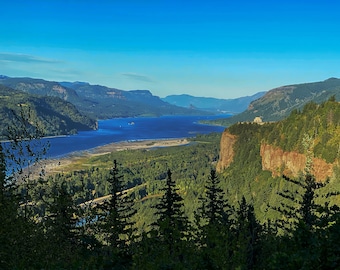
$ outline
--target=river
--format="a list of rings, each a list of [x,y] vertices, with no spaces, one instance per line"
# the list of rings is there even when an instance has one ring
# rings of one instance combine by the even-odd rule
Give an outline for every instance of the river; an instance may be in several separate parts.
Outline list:
[[[207,125],[198,123],[198,121],[229,117],[229,115],[220,115],[216,116],[172,116],[150,117],[124,118],[120,118],[98,121],[98,130],[94,131],[82,131],[75,135],[47,138],[42,141],[50,144],[49,149],[47,154],[47,158],[63,157],[73,152],[83,151],[114,142],[156,139],[186,138],[195,136],[198,134],[205,134],[213,132],[222,132],[225,128],[221,126]]]

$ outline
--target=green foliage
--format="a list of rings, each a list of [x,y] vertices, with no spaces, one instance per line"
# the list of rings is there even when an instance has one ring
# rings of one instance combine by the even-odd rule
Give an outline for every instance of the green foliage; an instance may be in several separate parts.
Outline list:
[[[116,267],[120,266],[122,268],[130,264],[132,255],[131,251],[131,247],[134,241],[136,228],[134,226],[134,222],[130,221],[136,212],[133,208],[133,200],[130,194],[127,193],[123,184],[122,177],[119,172],[116,160],[115,159],[113,167],[110,171],[110,177],[106,180],[109,182],[110,194],[110,198],[102,204],[96,206],[97,210],[98,220],[96,220],[96,224],[99,229],[99,237],[107,247],[107,252],[111,258],[106,264],[106,267]]]
[[[158,201],[154,201],[157,209],[155,227],[150,231],[144,231],[135,246],[126,238],[121,238],[117,230],[124,234],[129,223],[130,212],[125,212],[127,206],[115,203],[123,198],[121,177],[116,162],[109,174],[109,193],[119,195],[112,197],[104,210],[109,212],[105,220],[107,237],[105,241],[96,241],[90,236],[94,233],[97,238],[101,239],[98,229],[102,224],[100,219],[90,219],[90,224],[85,221],[81,209],[90,203],[84,199],[91,197],[92,192],[85,192],[74,186],[62,175],[37,183],[36,198],[32,197],[32,207],[40,210],[35,212],[38,218],[35,224],[15,214],[15,226],[8,224],[8,229],[16,234],[0,234],[7,246],[11,245],[11,254],[1,247],[0,258],[6,260],[5,269],[25,268],[29,265],[34,268],[61,269],[138,269],[282,269],[307,269],[318,264],[320,269],[335,269],[339,266],[338,251],[339,207],[325,205],[321,207],[303,207],[313,204],[314,193],[306,187],[306,196],[302,196],[301,215],[297,215],[297,226],[287,234],[278,237],[270,224],[261,226],[255,217],[253,205],[248,203],[243,196],[237,207],[228,207],[215,171],[211,170],[206,182],[206,196],[201,200],[202,206],[199,211],[203,222],[196,227],[190,225],[183,210],[184,202],[179,194],[178,186],[172,178],[170,170],[166,173],[166,181],[159,190],[164,193]],[[313,209],[319,212],[317,222],[307,214]],[[108,247],[115,245],[116,252],[108,252]],[[125,252],[128,245],[132,256],[127,257]],[[307,181],[305,185],[314,188],[313,181]],[[315,229],[307,228],[310,219]],[[18,223],[25,234],[16,230]],[[321,256],[326,256],[320,264]],[[82,181],[84,188],[86,182]],[[18,254],[25,256],[19,258]]]
[[[280,250],[273,252],[270,261],[271,269],[293,269],[336,269],[339,265],[340,261],[337,254],[338,249],[335,245],[330,247],[331,244],[325,242],[328,237],[333,237],[333,230],[338,227],[340,210],[338,206],[329,207],[328,202],[324,205],[319,205],[316,201],[318,196],[316,192],[322,189],[327,184],[317,183],[312,175],[307,171],[304,177],[304,181],[291,179],[284,176],[284,180],[289,182],[298,187],[294,193],[293,190],[285,190],[277,194],[286,200],[278,207],[273,207],[273,209],[281,213],[282,219],[277,221],[278,226],[283,229],[283,235],[277,239],[280,246]]]
[[[158,203],[154,206],[156,210],[155,214],[157,218],[153,224],[153,228],[150,233],[150,238],[157,239],[151,251],[155,256],[159,258],[155,263],[157,269],[166,267],[175,268],[187,261],[187,257],[184,255],[186,252],[186,242],[189,237],[189,225],[187,217],[184,214],[183,208],[184,206],[182,197],[177,193],[176,182],[173,180],[171,171],[168,169],[165,187],[160,190],[164,192]]]
[[[220,187],[220,182],[215,170],[211,170],[206,187],[205,196],[200,199],[201,205],[198,209],[196,216],[197,230],[196,235],[196,240],[199,250],[199,256],[200,260],[199,263],[203,268],[222,269],[231,269],[231,255],[233,250],[231,230],[232,226],[232,218],[231,216],[233,213],[231,208],[224,196],[224,192]]]
[[[254,209],[253,205],[247,203],[245,198],[243,196],[236,213],[236,218],[233,237],[235,238],[234,240],[232,262],[233,260],[233,269],[241,268],[246,269],[256,269],[256,266],[261,266],[261,260],[263,260],[261,252],[262,252],[261,248],[261,238],[262,228],[255,216]]]
[[[107,155],[95,156],[87,160],[82,161],[82,167],[72,172],[68,173],[64,170],[65,176],[68,182],[80,188],[83,180],[85,186],[90,189],[95,199],[109,194],[109,189],[108,182],[102,179],[109,179],[109,169],[113,160],[119,160],[121,165],[120,172],[124,177],[123,182],[137,200],[136,205],[137,213],[135,219],[138,224],[139,230],[148,230],[150,226],[155,220],[153,214],[147,209],[156,202],[154,199],[160,197],[166,180],[168,168],[174,168],[171,173],[176,180],[176,186],[179,190],[179,194],[183,197],[184,202],[187,206],[184,210],[190,220],[194,220],[194,212],[197,208],[199,203],[199,197],[203,195],[205,183],[208,175],[217,162],[219,153],[220,135],[218,133],[209,135],[201,135],[197,137],[187,146],[177,147],[156,148],[149,150],[132,150],[118,151]]]
[[[307,134],[313,138],[314,147],[313,151],[315,157],[323,158],[326,162],[331,163],[335,161],[335,159],[339,157],[340,137],[340,104],[332,99],[328,101],[320,104],[312,103],[308,103],[301,112],[295,111],[286,119],[273,125],[271,129],[264,133],[264,137],[267,143],[278,146],[285,151],[296,151],[303,153],[302,141],[305,135]]]
[[[268,212],[267,203],[277,206],[282,202],[282,198],[277,198],[276,193],[283,190],[295,189],[294,185],[279,178],[274,178],[269,171],[263,171],[261,162],[260,149],[261,144],[264,143],[281,148],[285,151],[296,151],[305,154],[304,141],[306,137],[310,137],[311,155],[323,159],[327,162],[334,162],[339,158],[340,132],[339,113],[340,107],[340,103],[330,100],[320,104],[310,103],[301,111],[295,109],[288,118],[276,123],[268,123],[261,125],[246,123],[241,123],[233,125],[228,128],[229,132],[237,136],[237,141],[234,147],[235,154],[232,163],[222,174],[225,180],[222,182],[226,190],[230,191],[232,196],[229,196],[231,204],[235,204],[243,195],[249,200],[253,200],[256,215],[259,220],[264,221],[268,219],[275,219],[279,217],[278,213]],[[335,175],[325,189],[334,190],[338,190],[340,184]],[[339,195],[329,199],[333,203],[339,203]],[[335,165],[335,173],[337,170]]]
[[[160,191],[164,191],[164,195],[160,199],[159,203],[154,207],[158,210],[155,213],[158,217],[156,221],[153,225],[159,233],[159,236],[169,248],[170,254],[171,254],[173,250],[173,246],[185,236],[184,234],[187,230],[187,220],[184,216],[183,206],[183,200],[181,196],[177,193],[176,182],[172,178],[172,174],[170,170],[167,171],[166,186]]]

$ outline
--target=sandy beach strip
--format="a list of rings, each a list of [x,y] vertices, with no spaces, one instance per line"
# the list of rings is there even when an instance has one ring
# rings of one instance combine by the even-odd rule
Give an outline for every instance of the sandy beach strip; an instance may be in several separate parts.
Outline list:
[[[110,153],[114,151],[132,150],[139,149],[147,149],[161,147],[166,147],[175,146],[186,145],[190,142],[185,138],[181,138],[177,139],[161,139],[155,140],[149,139],[151,140],[131,141],[125,141],[116,143],[112,143],[94,148],[87,151],[90,155],[101,155]]]
[[[47,175],[52,174],[63,171],[63,169],[75,162],[81,159],[88,158],[101,155],[109,154],[115,151],[133,150],[144,149],[150,149],[162,147],[167,147],[187,145],[190,143],[187,138],[178,138],[174,139],[155,139],[135,141],[128,141],[116,142],[112,143],[86,150],[74,152],[60,158],[54,158],[43,160],[39,162],[39,166],[33,166],[29,169],[31,174],[36,174],[40,168],[44,168],[44,170]]]

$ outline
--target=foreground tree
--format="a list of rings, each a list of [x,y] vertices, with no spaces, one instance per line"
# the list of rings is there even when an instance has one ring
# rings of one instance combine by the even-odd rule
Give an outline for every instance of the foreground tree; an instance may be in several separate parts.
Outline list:
[[[167,174],[166,185],[162,190],[164,193],[155,207],[157,219],[153,224],[153,228],[148,235],[144,234],[141,244],[139,253],[136,259],[135,269],[184,269],[190,265],[190,253],[192,250],[189,243],[190,235],[189,236],[190,228],[189,223],[187,218],[184,214],[183,206],[184,206],[182,197],[178,194],[178,190],[176,187],[176,183],[172,178],[172,173],[168,169]]]
[[[17,196],[15,194],[15,187],[6,174],[6,164],[4,155],[2,150],[2,146],[0,143],[0,244],[0,264],[6,269],[10,269],[13,265],[13,254],[13,247],[17,247],[14,244],[18,237],[20,232],[16,230],[16,228],[14,225],[18,220],[19,201]]]
[[[79,236],[79,226],[77,226],[79,219],[77,215],[77,205],[73,202],[72,194],[68,191],[66,183],[62,178],[60,183],[55,181],[48,195],[50,200],[47,203],[46,215],[44,219],[44,224],[46,232],[46,238],[51,249],[51,251],[48,256],[52,267],[68,267],[72,266],[75,267],[77,259],[79,260],[80,247]]]
[[[33,163],[39,161],[46,148],[40,148],[40,139],[43,134],[42,130],[32,118],[28,107],[23,108],[21,105],[19,114],[12,112],[11,115],[13,124],[9,126],[3,135],[7,137],[7,142],[1,143],[0,150],[0,240],[1,244],[0,251],[0,263],[2,268],[7,269],[16,269],[24,268],[28,265],[34,268],[40,268],[42,267],[38,259],[44,251],[40,249],[39,243],[43,240],[42,233],[38,228],[33,216],[30,211],[30,203],[28,193],[30,185],[28,180],[29,174],[24,173],[24,168]]]
[[[136,229],[132,220],[133,217],[136,212],[133,206],[134,202],[132,196],[128,194],[123,183],[123,176],[120,174],[116,160],[114,160],[114,165],[110,172],[110,177],[106,180],[109,182],[110,190],[110,199],[106,201],[101,205],[98,205],[98,219],[97,223],[99,227],[99,232],[102,240],[105,246],[104,248],[105,252],[103,255],[104,263],[105,267],[109,267],[115,269],[122,269],[129,268],[132,262],[133,248],[136,236]]]
[[[255,216],[254,209],[253,205],[247,203],[245,197],[243,197],[236,212],[236,220],[233,234],[234,232],[233,259],[232,257],[233,265],[233,269],[254,269],[261,265],[261,241],[262,227],[257,220]]]
[[[232,233],[231,231],[233,222],[231,217],[232,213],[232,209],[224,197],[224,192],[219,186],[221,185],[215,170],[211,170],[211,172],[207,182],[206,188],[205,197],[200,199],[202,204],[196,215],[196,221],[198,230],[196,233],[196,240],[198,245],[200,262],[203,269],[231,269],[232,266],[231,261],[231,257],[233,248],[232,243]]]

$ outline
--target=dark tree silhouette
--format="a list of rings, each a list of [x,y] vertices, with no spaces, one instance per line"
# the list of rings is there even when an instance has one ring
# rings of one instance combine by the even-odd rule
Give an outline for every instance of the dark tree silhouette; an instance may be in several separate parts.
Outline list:
[[[337,269],[340,265],[340,261],[334,252],[337,252],[338,248],[332,244],[332,240],[329,241],[325,239],[334,239],[334,228],[339,228],[339,207],[333,206],[316,204],[315,200],[320,194],[320,189],[326,186],[328,181],[323,183],[315,181],[315,178],[307,169],[303,181],[295,180],[283,175],[284,180],[293,184],[297,187],[293,193],[294,188],[290,190],[285,190],[277,194],[286,200],[278,207],[271,207],[283,215],[283,219],[277,221],[284,234],[280,239],[280,250],[273,254],[276,262],[280,262],[282,269]],[[326,197],[331,194],[325,194]]]
[[[78,208],[79,207],[75,202],[72,195],[68,189],[67,184],[63,178],[59,175],[58,179],[62,182],[53,182],[49,191],[45,194],[45,198],[42,198],[46,204],[45,216],[43,218],[43,223],[46,233],[46,248],[50,249],[50,253],[46,254],[44,260],[48,261],[50,267],[54,267],[58,268],[69,267],[77,263],[77,261],[81,252],[80,229],[80,220]]]
[[[157,220],[152,224],[152,228],[148,235],[144,235],[142,240],[141,251],[137,259],[136,269],[186,269],[185,265],[189,265],[189,254],[191,250],[189,247],[189,231],[190,233],[188,218],[184,215],[183,206],[184,206],[182,197],[177,192],[176,184],[172,177],[172,173],[168,169],[165,187],[161,189],[164,193],[157,204],[154,207]]]
[[[207,181],[205,197],[200,199],[202,204],[199,208],[196,214],[196,221],[198,229],[196,237],[201,256],[200,257],[203,268],[218,269],[231,269],[232,237],[231,233],[232,219],[231,221],[232,210],[224,196],[224,192],[220,187],[220,180],[219,180],[215,170],[211,170],[210,176]]]
[[[107,267],[114,267],[118,269],[122,269],[130,264],[132,259],[132,246],[136,236],[136,231],[132,218],[136,212],[133,206],[133,199],[127,192],[123,183],[123,176],[120,174],[116,160],[114,160],[114,165],[110,172],[110,177],[106,180],[109,182],[110,192],[110,199],[106,201],[101,205],[98,206],[99,214],[98,223],[100,227],[100,231],[103,236],[104,243],[107,247],[107,254],[105,255]]]
[[[182,197],[177,193],[176,183],[172,178],[172,174],[170,170],[168,170],[167,174],[166,187],[161,190],[166,191],[165,192],[160,201],[156,206],[157,211],[156,214],[158,218],[154,225],[158,228],[159,236],[168,248],[170,257],[174,253],[177,245],[186,235],[188,227],[188,220],[184,215],[183,206],[184,206]]]
[[[254,209],[252,205],[247,203],[245,197],[243,196],[236,213],[235,231],[234,250],[233,254],[234,268],[255,269],[258,264],[259,264],[261,252],[261,236],[262,228],[255,216]]]

